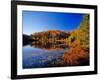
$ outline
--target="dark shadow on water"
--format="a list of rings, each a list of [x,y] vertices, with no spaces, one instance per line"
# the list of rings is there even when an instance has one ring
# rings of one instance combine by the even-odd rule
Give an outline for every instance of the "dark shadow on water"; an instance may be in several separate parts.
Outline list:
[[[52,50],[61,49],[65,49],[70,47],[65,43],[61,42],[63,43],[59,42],[53,43],[47,42],[41,43],[43,42],[34,41],[28,45],[32,46],[31,47],[43,49],[48,50]]]

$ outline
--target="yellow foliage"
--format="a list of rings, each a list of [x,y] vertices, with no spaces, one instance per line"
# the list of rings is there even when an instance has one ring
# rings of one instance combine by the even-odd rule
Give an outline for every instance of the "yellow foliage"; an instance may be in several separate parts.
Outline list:
[[[64,53],[64,60],[65,64],[70,65],[76,65],[89,64],[89,15],[85,15],[83,18],[83,20],[81,24],[80,23],[80,28],[77,30],[71,32],[69,37],[67,38],[66,39],[67,45],[68,43],[70,47],[71,47],[69,51]]]
[[[78,42],[82,47],[89,48],[89,16],[87,15],[86,14],[83,18],[83,20],[81,24],[80,23],[80,28],[77,30],[71,32],[71,36],[68,38],[66,40],[69,45],[72,45],[73,42]]]

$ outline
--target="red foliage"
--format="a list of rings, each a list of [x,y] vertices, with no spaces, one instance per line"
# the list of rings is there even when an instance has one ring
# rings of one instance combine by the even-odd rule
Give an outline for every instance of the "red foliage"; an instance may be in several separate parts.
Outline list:
[[[76,47],[72,47],[68,52],[65,52],[64,56],[64,60],[65,64],[70,65],[80,65],[89,64],[89,51],[88,53],[87,49],[81,48],[81,47],[77,45]]]

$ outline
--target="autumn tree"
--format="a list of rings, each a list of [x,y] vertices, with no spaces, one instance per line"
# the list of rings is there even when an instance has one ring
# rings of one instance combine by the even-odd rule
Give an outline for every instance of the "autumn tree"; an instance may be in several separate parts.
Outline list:
[[[80,28],[77,30],[71,32],[71,34],[66,40],[69,45],[74,45],[72,44],[79,43],[77,44],[81,45],[81,47],[89,48],[89,15],[84,15],[83,19],[80,25]]]
[[[65,64],[70,65],[88,65],[89,63],[89,15],[84,15],[83,19],[80,25],[80,28],[74,31],[70,32],[70,36],[66,39],[67,42],[71,48],[70,47],[69,51],[64,53],[64,60]]]

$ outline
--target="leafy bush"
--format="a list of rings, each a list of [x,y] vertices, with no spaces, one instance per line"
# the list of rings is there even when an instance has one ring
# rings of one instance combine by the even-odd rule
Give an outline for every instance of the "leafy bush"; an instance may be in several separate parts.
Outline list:
[[[65,64],[70,65],[82,65],[89,64],[89,53],[88,53],[86,48],[83,48],[79,45],[74,43],[73,47],[67,52],[65,52],[63,58],[64,56],[64,60]]]

